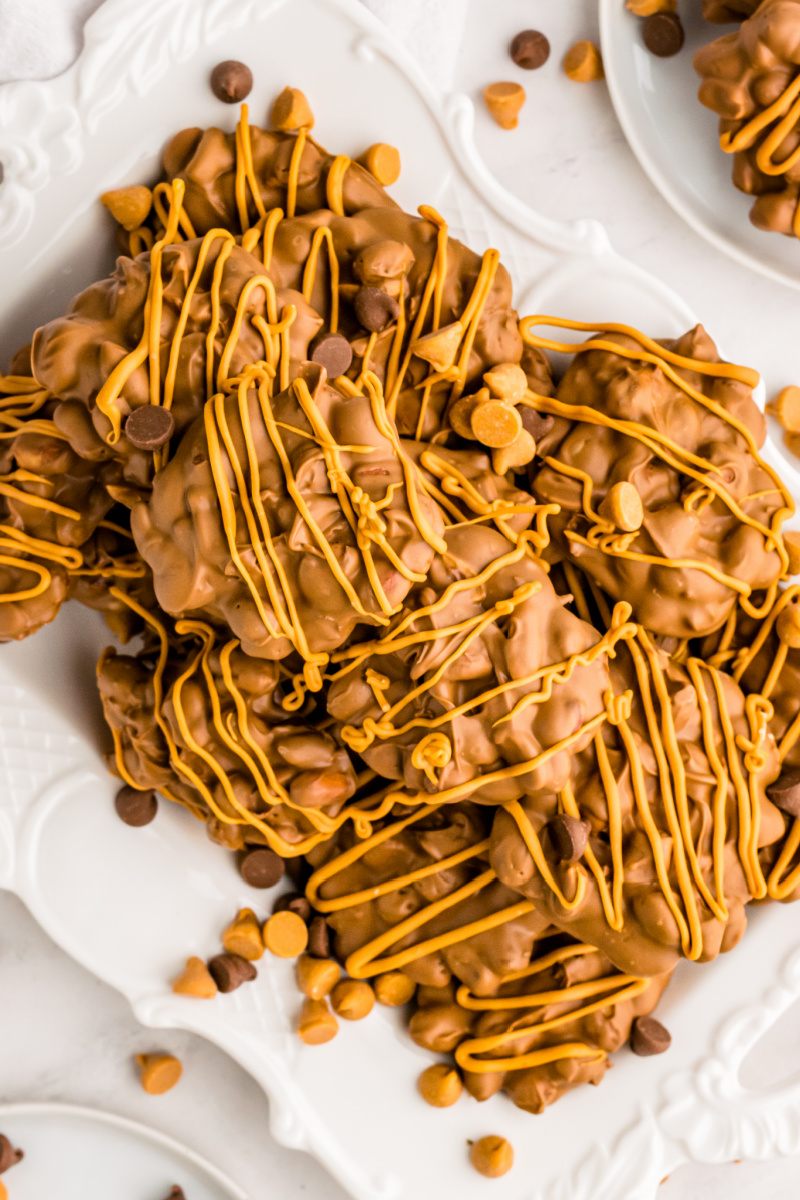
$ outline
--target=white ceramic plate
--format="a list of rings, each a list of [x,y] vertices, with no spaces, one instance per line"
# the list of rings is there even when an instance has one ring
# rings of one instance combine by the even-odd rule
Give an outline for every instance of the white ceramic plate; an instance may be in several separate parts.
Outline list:
[[[188,1029],[210,1038],[248,1069],[270,1097],[272,1131],[280,1142],[315,1154],[358,1200],[480,1200],[488,1194],[503,1200],[653,1200],[660,1179],[686,1158],[716,1161],[800,1151],[800,1085],[774,1084],[751,1068],[746,1089],[738,1079],[740,1060],[800,994],[797,912],[776,906],[756,913],[744,946],[711,968],[681,970],[662,1007],[675,1041],[669,1055],[642,1061],[622,1051],[601,1088],[578,1091],[536,1119],[497,1096],[482,1106],[467,1098],[449,1110],[432,1112],[416,1094],[415,1079],[430,1057],[410,1043],[397,1016],[382,1009],[320,1048],[303,1047],[291,1031],[299,1002],[289,962],[262,961],[257,982],[209,1003],[173,996],[168,985],[189,954],[210,955],[236,907],[248,905],[263,913],[266,897],[243,884],[229,857],[207,841],[202,827],[179,808],[164,804],[155,824],[137,831],[120,824],[111,803],[115,788],[98,751],[101,727],[93,665],[108,636],[98,616],[71,606],[35,638],[0,651],[0,886],[15,890],[58,944],[127,996],[143,1024]],[[406,166],[394,194],[409,209],[424,201],[439,206],[456,234],[479,251],[493,243],[514,275],[519,310],[630,322],[660,335],[676,335],[694,322],[685,304],[651,277],[612,253],[602,227],[590,221],[567,226],[541,218],[498,187],[474,154],[470,101],[434,95],[413,64],[354,0],[108,0],[87,25],[85,51],[73,70],[53,82],[0,87],[0,156],[6,171],[0,194],[0,281],[0,343],[0,361],[109,265],[107,221],[95,198],[100,190],[148,176],[163,142],[183,125],[234,124],[237,114],[215,102],[206,85],[210,67],[223,58],[245,58],[256,70],[250,109],[256,121],[288,81],[306,90],[318,117],[315,132],[328,145],[355,155],[377,139],[400,145]],[[494,1131],[512,1139],[517,1164],[505,1178],[489,1184],[468,1167],[466,1141]]]
[[[174,1184],[183,1188],[187,1200],[249,1200],[245,1192],[197,1154],[152,1129],[114,1115],[57,1103],[0,1105],[0,1130],[25,1152],[25,1158],[3,1178],[13,1200],[165,1200]]]
[[[691,63],[695,50],[736,27],[712,25],[702,18],[699,0],[682,0],[679,8],[687,39],[679,55],[666,59],[656,58],[645,49],[641,39],[641,20],[628,11],[623,0],[600,0],[600,24],[604,65],[612,100],[629,144],[656,187],[677,212],[699,233],[732,257],[759,272],[795,288],[800,288],[800,240],[757,230],[748,219],[752,199],[737,191],[731,181],[732,159],[719,149],[718,117],[699,103],[697,96],[699,81]]]

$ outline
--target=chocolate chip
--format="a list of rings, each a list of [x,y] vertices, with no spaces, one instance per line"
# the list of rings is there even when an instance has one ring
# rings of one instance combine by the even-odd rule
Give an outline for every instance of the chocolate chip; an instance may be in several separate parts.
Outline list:
[[[153,452],[169,440],[174,430],[174,419],[170,411],[159,406],[145,405],[134,410],[127,419],[125,425],[125,434],[129,442],[138,449]]]
[[[5,1172],[21,1161],[24,1156],[23,1151],[15,1148],[5,1135],[0,1134],[0,1174]]]
[[[664,58],[676,55],[682,48],[685,38],[684,30],[680,18],[676,13],[664,12],[658,12],[651,15],[644,20],[642,33],[645,46],[655,56]]]
[[[380,332],[399,314],[400,308],[397,301],[379,288],[370,286],[360,287],[354,298],[354,307],[356,316],[362,326],[370,332]]]
[[[265,889],[275,886],[283,877],[285,873],[284,860],[272,850],[266,847],[257,847],[249,850],[242,855],[238,864],[240,873],[245,882],[255,888]]]
[[[208,962],[208,969],[220,992],[227,993],[234,991],[243,984],[257,978],[257,971],[254,965],[246,959],[236,954],[225,953],[216,956]]]
[[[669,1049],[672,1040],[669,1031],[656,1019],[650,1016],[639,1016],[632,1022],[630,1041],[632,1051],[639,1056],[651,1056],[663,1053]]]
[[[186,1200],[185,1195],[181,1187],[174,1184],[165,1200]]]
[[[213,70],[210,79],[211,88],[216,98],[226,103],[237,103],[243,100],[252,90],[253,78],[251,70],[244,63],[234,60],[227,60],[219,63]]]
[[[308,952],[312,957],[321,958],[326,958],[330,956],[330,941],[328,925],[324,917],[320,915],[316,915],[311,922],[309,927]]]
[[[116,795],[114,803],[117,814],[126,825],[133,827],[143,827],[152,822],[157,814],[158,802],[154,790],[141,791],[126,785],[121,788]]]
[[[585,851],[591,829],[589,822],[580,819],[561,812],[551,819],[547,825],[557,854],[560,860],[566,862],[577,862]]]
[[[290,911],[301,917],[307,924],[311,918],[312,912],[311,905],[304,895],[298,892],[287,892],[278,898],[273,906],[273,913],[281,911]]]
[[[777,780],[766,789],[768,797],[776,807],[794,817],[800,817],[800,768],[794,767],[785,767]]]
[[[351,365],[353,357],[353,351],[347,339],[338,333],[326,332],[315,338],[310,347],[310,360],[325,369],[329,378],[334,378],[345,373]]]
[[[517,410],[520,415],[523,427],[537,443],[551,430],[554,424],[554,418],[548,414],[542,414],[527,405],[520,404]]]
[[[550,43],[544,34],[535,30],[524,30],[517,34],[513,39],[510,46],[510,55],[515,64],[522,68],[530,70],[537,69],[544,65],[550,55]]]

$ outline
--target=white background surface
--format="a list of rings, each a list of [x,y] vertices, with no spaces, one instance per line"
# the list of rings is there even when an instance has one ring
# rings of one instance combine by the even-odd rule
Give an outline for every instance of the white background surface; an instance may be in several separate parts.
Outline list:
[[[478,100],[477,143],[486,161],[506,186],[544,214],[564,219],[593,215],[605,223],[616,249],[676,288],[735,357],[762,370],[771,391],[800,378],[797,294],[750,273],[706,244],[680,221],[647,181],[626,146],[603,84],[573,85],[559,73],[560,58],[574,39],[595,36],[594,0],[473,0],[456,74],[456,86]],[[267,1102],[254,1082],[218,1050],[186,1034],[151,1033],[138,1026],[121,998],[75,965],[42,934],[17,899],[0,892],[0,1101],[57,1099],[98,1106],[152,1123],[208,1156],[260,1200],[342,1200],[343,1193],[314,1161],[277,1146],[269,1136]],[[785,1160],[769,1164],[745,1163],[722,1168],[683,1168],[660,1189],[658,1200],[796,1200],[800,1186],[800,1160]],[[28,45],[11,50],[10,0],[0,0],[0,74],[31,73],[31,30],[38,11],[47,9],[47,18],[32,39],[54,36],[62,51],[61,66],[77,51],[63,25],[52,19],[74,8],[86,15],[95,5],[87,0],[12,0],[27,18],[13,27],[15,38],[27,32]],[[517,132],[505,134],[480,109],[480,91],[485,84],[501,78],[520,79],[529,95]],[[185,1065],[184,1080],[165,1097],[147,1097],[138,1086],[132,1054],[162,1048],[180,1055]],[[510,36],[525,27],[540,28],[550,36],[554,51],[547,67],[535,73],[517,71],[505,53]]]

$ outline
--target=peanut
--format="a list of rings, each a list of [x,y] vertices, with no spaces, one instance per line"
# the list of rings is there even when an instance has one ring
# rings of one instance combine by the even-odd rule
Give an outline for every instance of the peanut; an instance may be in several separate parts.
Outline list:
[[[433,1107],[449,1107],[456,1103],[460,1097],[463,1089],[462,1081],[457,1071],[448,1064],[441,1063],[432,1065],[422,1072],[418,1080],[418,1089],[424,1100]]]
[[[163,1094],[173,1088],[180,1080],[183,1069],[180,1060],[171,1055],[157,1054],[144,1054],[136,1056],[136,1061],[140,1069],[140,1078],[142,1087],[148,1094],[155,1095]]]
[[[338,963],[330,958],[315,958],[307,954],[302,954],[298,961],[296,971],[297,982],[302,993],[310,999],[319,1000],[329,995],[339,981],[341,974],[341,969]]]
[[[300,916],[290,911],[280,911],[273,914],[263,925],[263,938],[265,947],[278,957],[287,958],[297,958],[308,946],[308,928]]]
[[[563,68],[566,75],[575,82],[589,82],[603,80],[605,76],[600,50],[591,41],[580,41],[571,47],[563,61]]]
[[[137,185],[108,191],[102,194],[100,198],[102,203],[109,211],[114,218],[126,231],[130,232],[141,226],[149,214],[152,204],[152,193],[149,188]]]
[[[393,145],[382,143],[377,143],[372,145],[356,160],[367,169],[382,187],[389,186],[397,181],[401,172],[401,160],[399,151]]]
[[[380,1004],[390,1007],[399,1007],[409,1002],[416,992],[416,983],[400,971],[393,971],[378,976],[374,981],[373,985],[376,999]]]
[[[513,1147],[506,1139],[495,1135],[488,1135],[471,1144],[470,1149],[470,1160],[474,1168],[482,1175],[488,1178],[497,1178],[506,1174],[513,1167],[514,1156]]]
[[[464,330],[461,322],[457,321],[429,333],[416,341],[412,347],[413,354],[427,362],[438,372],[445,371],[452,366],[455,361]]]
[[[517,363],[500,363],[484,374],[484,383],[489,387],[491,395],[497,397],[511,404],[517,404],[525,394],[527,389],[527,378],[524,371]]]
[[[198,957],[189,957],[183,971],[175,980],[172,986],[173,993],[199,998],[210,999],[216,996],[218,992],[218,988],[205,963]]]
[[[258,961],[264,954],[264,944],[259,923],[255,913],[249,908],[241,909],[235,919],[226,929],[222,936],[222,943],[227,953],[236,954],[250,961]]]
[[[526,99],[525,89],[520,84],[513,82],[498,82],[488,85],[484,90],[484,99],[490,114],[501,128],[509,130],[516,128],[518,124],[518,114]]]
[[[511,446],[522,431],[522,423],[518,412],[514,407],[500,400],[489,400],[477,404],[471,416],[470,422],[473,436],[485,446],[495,449]]]
[[[303,1005],[297,1027],[298,1034],[303,1042],[308,1045],[321,1045],[331,1040],[338,1033],[338,1023],[335,1016],[331,1013],[325,1000],[306,999]]]
[[[366,981],[347,979],[336,984],[331,995],[331,1003],[336,1014],[340,1017],[347,1020],[360,1020],[364,1018],[372,1011],[375,1001],[375,995],[371,986]]]
[[[271,113],[271,122],[275,129],[285,132],[295,131],[301,128],[312,129],[314,122],[314,116],[308,101],[303,92],[298,89],[286,86],[274,102]]]
[[[599,515],[613,522],[616,527],[626,532],[633,532],[641,527],[644,515],[642,500],[634,485],[626,481],[621,481],[613,485],[598,508]]]

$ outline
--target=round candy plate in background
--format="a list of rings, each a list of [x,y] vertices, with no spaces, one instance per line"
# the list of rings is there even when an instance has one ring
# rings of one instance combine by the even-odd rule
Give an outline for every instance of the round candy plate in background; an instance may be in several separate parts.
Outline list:
[[[23,1160],[3,1177],[12,1200],[166,1200],[174,1184],[182,1188],[186,1200],[250,1200],[243,1190],[197,1154],[164,1135],[127,1119],[95,1110],[56,1103],[0,1105],[0,1131],[25,1152]]]
[[[731,180],[732,159],[719,148],[718,116],[700,104],[697,95],[699,80],[691,64],[694,53],[702,46],[735,29],[736,25],[715,25],[703,20],[700,0],[679,0],[679,12],[687,36],[681,52],[670,58],[657,58],[645,48],[642,38],[642,20],[626,9],[625,0],[599,0],[603,62],[613,104],[630,146],[657,189],[687,223],[718,248],[754,270],[796,288],[800,288],[800,240],[758,230],[748,220],[752,199],[735,189]]]

